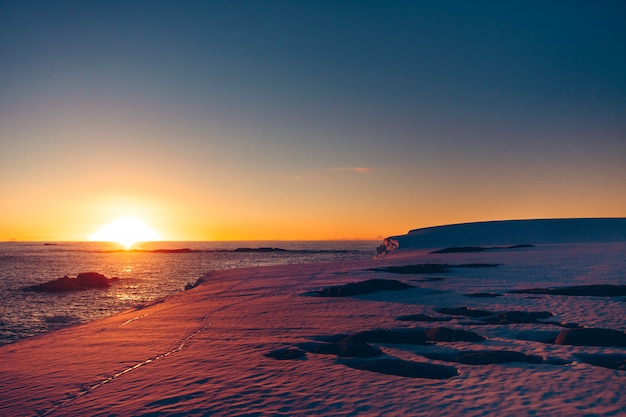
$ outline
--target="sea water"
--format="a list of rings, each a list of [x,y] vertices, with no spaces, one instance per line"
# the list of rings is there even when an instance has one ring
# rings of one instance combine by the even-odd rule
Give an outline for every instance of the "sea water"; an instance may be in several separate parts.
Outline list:
[[[294,264],[371,259],[375,256],[378,241],[311,241],[247,242],[149,242],[135,245],[132,250],[128,251],[113,243],[78,242],[43,243],[39,242],[16,242],[0,243],[0,345],[11,343],[24,338],[59,328],[109,316],[128,309],[139,307],[152,301],[183,290],[186,284],[195,283],[198,278],[215,270],[281,264]],[[47,282],[67,275],[72,277],[90,271],[121,279],[107,288],[64,293],[40,293],[23,290],[27,286]]]

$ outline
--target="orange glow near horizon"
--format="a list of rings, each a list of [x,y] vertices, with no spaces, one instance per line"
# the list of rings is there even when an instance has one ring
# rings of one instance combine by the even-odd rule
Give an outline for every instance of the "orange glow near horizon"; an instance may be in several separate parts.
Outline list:
[[[162,240],[161,236],[156,231],[139,219],[132,217],[123,217],[103,226],[96,232],[92,234],[87,238],[91,241],[103,241],[120,243],[128,249],[134,244],[138,242],[154,241],[158,241]]]

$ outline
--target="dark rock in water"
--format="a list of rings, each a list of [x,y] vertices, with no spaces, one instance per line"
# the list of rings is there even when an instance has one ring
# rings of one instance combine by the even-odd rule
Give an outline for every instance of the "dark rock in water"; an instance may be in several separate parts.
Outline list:
[[[300,349],[292,348],[283,348],[275,350],[265,354],[265,356],[278,360],[289,360],[300,359],[306,357],[306,353]]]
[[[382,279],[373,279],[361,282],[351,283],[343,285],[328,287],[322,290],[313,292],[313,294],[323,297],[345,297],[357,295],[362,295],[372,293],[379,291],[393,291],[409,289],[414,287],[399,281]]]
[[[80,323],[80,318],[68,315],[57,315],[55,316],[49,316],[44,318],[45,322],[50,326],[55,327],[59,327],[68,325],[72,325]]]
[[[155,253],[171,254],[178,253],[191,253],[198,252],[189,248],[180,248],[178,249],[156,249],[148,252]]]
[[[444,342],[456,342],[460,341],[471,342],[480,342],[486,339],[482,336],[470,331],[461,330],[457,330],[445,327],[437,327],[424,330],[427,340],[431,341]]]
[[[480,298],[493,298],[502,296],[502,294],[493,293],[489,292],[481,292],[479,293],[471,293],[465,294],[463,295],[467,297]]]
[[[480,320],[490,324],[499,324],[503,325],[508,324],[535,323],[539,323],[539,320],[554,316],[554,314],[546,311],[540,312],[509,311],[500,313],[493,316],[480,318]]]
[[[439,379],[437,380],[447,379],[458,375],[457,369],[451,366],[439,365],[409,361],[394,358],[392,359],[378,359],[365,361],[361,360],[342,361],[343,364],[351,368],[384,374],[412,378]]]
[[[450,315],[457,316],[476,317],[480,317],[491,316],[497,314],[497,313],[489,311],[483,310],[479,310],[466,307],[449,308],[441,308],[434,310],[440,313]]]
[[[371,330],[359,332],[348,336],[343,339],[343,341],[350,342],[377,343],[396,344],[405,344],[426,345],[428,342],[425,333],[422,331],[403,329],[395,330],[378,329],[374,330]]]
[[[576,355],[584,362],[596,366],[612,369],[626,371],[626,355],[620,354],[594,355],[586,354]]]
[[[268,247],[261,247],[259,248],[238,248],[232,251],[234,252],[249,253],[251,252],[254,253],[260,252],[258,253],[275,252],[287,252],[287,249]]]
[[[555,295],[578,296],[592,296],[603,297],[626,296],[626,285],[582,285],[580,286],[574,286],[551,288],[537,288],[514,290],[508,292],[518,294],[538,294]]]
[[[559,333],[554,343],[558,345],[592,346],[605,346],[626,347],[626,333],[619,331],[610,329],[598,328],[579,328],[575,329],[568,329]]]
[[[421,314],[414,314],[410,315],[405,315],[397,317],[396,320],[403,321],[411,321],[416,322],[414,321],[429,322],[438,322],[449,321],[453,318],[447,317],[432,317],[427,315]]]
[[[109,278],[101,274],[94,272],[87,272],[85,273],[81,273],[75,278],[71,278],[67,276],[41,284],[26,287],[25,290],[39,292],[61,292],[80,291],[84,290],[110,288],[110,283],[120,280],[117,277]]]
[[[504,363],[519,362],[523,362],[537,364],[542,363],[543,359],[535,355],[527,355],[519,352],[504,350],[483,350],[479,351],[470,351],[450,353],[430,353],[421,355],[428,358],[450,362],[455,362],[470,365],[480,365]]]
[[[327,343],[309,342],[298,344],[298,347],[310,353],[325,354],[329,354],[336,355],[340,357],[349,357],[370,358],[379,356],[383,353],[380,348],[361,342],[349,342],[343,341],[341,342]]]

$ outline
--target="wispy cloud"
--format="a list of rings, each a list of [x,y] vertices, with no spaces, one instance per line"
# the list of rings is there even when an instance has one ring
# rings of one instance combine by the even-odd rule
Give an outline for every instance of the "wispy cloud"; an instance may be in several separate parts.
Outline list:
[[[366,167],[333,167],[335,168],[330,168],[329,171],[337,172],[341,171],[345,171],[357,173],[366,173],[374,171],[370,168]]]

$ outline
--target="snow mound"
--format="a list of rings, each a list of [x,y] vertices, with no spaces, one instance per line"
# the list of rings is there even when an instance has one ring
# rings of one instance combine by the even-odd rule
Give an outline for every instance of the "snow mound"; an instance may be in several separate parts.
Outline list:
[[[387,237],[378,249],[379,254],[385,254],[397,249],[407,249],[440,248],[454,246],[511,245],[530,244],[585,243],[598,242],[613,242],[626,241],[626,218],[582,218],[578,219],[547,219],[492,221],[457,224],[424,228],[412,230],[407,235]]]

